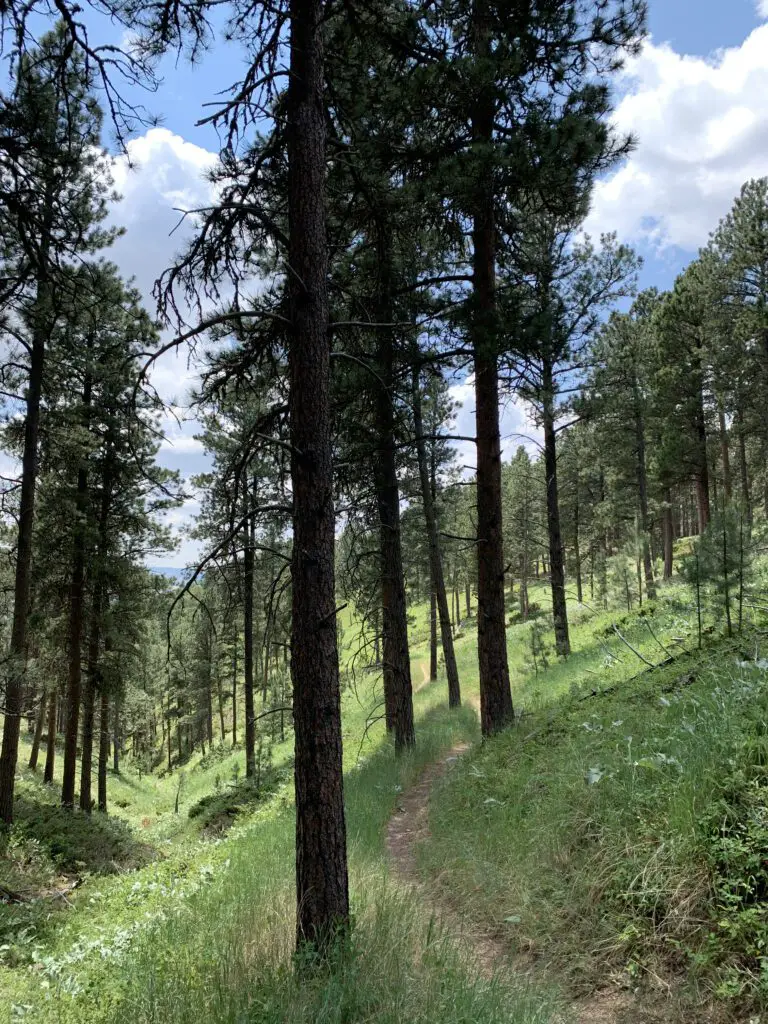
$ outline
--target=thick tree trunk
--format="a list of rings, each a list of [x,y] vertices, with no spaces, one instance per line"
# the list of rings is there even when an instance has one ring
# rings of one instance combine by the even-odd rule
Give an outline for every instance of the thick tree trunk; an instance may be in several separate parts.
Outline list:
[[[550,580],[556,648],[558,655],[565,656],[570,655],[570,645],[565,587],[564,561],[559,506],[556,439],[554,420],[552,367],[546,361],[543,366],[543,418],[548,534],[550,562]]]
[[[477,91],[472,118],[472,133],[479,164],[474,170],[475,193],[472,212],[473,280],[470,330],[475,376],[477,470],[478,657],[482,732],[485,737],[491,735],[515,722],[508,665],[505,628],[501,460],[498,379],[498,335],[495,285],[496,269],[493,171],[489,154],[493,144],[495,103],[493,82],[485,81]],[[472,15],[473,48],[476,62],[480,65],[489,60],[490,44],[486,0],[475,0]]]
[[[375,459],[375,478],[380,534],[380,577],[383,630],[383,671],[387,726],[393,731],[396,751],[401,751],[413,745],[415,741],[405,588],[402,560],[400,517],[400,500],[396,466],[395,418],[393,404],[394,370],[394,351],[392,330],[379,327],[376,331],[378,376],[375,407],[377,444]],[[378,227],[376,241],[378,278],[377,287],[377,305],[379,321],[384,324],[392,320],[391,297],[391,241],[386,227]]]
[[[28,766],[30,770],[36,770],[38,762],[40,745],[47,711],[47,693],[45,688],[43,688],[38,707],[32,744]]]
[[[245,736],[246,774],[247,779],[255,777],[256,768],[255,743],[254,674],[253,641],[253,605],[255,517],[251,516],[244,529],[245,545],[243,565],[244,655]],[[250,495],[245,499],[250,502]]]
[[[325,218],[325,119],[322,39],[324,8],[322,0],[290,0],[290,75],[287,100],[289,263],[288,281],[291,323],[289,349],[291,469],[293,500],[292,613],[291,663],[295,742],[297,946],[310,943],[322,953],[330,954],[340,933],[346,933],[350,925],[342,762],[342,741],[334,575],[335,535],[330,397],[330,342],[328,326],[326,225]]]
[[[99,736],[99,743],[97,777],[97,807],[100,812],[107,813],[107,774],[110,742],[109,733],[109,699],[106,687],[102,686],[100,697]]]
[[[58,689],[56,685],[52,685],[50,692],[48,707],[47,737],[46,752],[46,759],[43,779],[45,783],[52,784],[54,776],[57,729],[57,703]]]
[[[3,735],[0,753],[0,821],[12,823],[15,780],[21,719],[26,673],[28,618],[31,584],[32,547],[35,509],[35,497],[38,463],[38,439],[40,406],[50,302],[50,291],[47,279],[39,280],[26,400],[24,442],[16,552],[13,613],[9,654],[9,669],[6,680]],[[47,262],[47,246],[42,256]]]
[[[414,367],[412,378],[412,401],[418,465],[429,550],[430,568],[439,618],[442,644],[448,689],[450,707],[458,707],[461,703],[460,685],[454,648],[439,538],[438,526],[433,497],[433,485],[430,475],[424,436],[420,383],[418,369]]]

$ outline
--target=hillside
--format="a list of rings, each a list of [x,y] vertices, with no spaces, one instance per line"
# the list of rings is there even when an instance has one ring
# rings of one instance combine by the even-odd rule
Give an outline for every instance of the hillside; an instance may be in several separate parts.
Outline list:
[[[2,885],[23,900],[1,905],[3,1019],[58,1021],[256,1021],[553,1021],[580,1015],[597,997],[618,993],[613,1021],[718,1020],[762,1004],[760,886],[763,724],[768,691],[763,651],[768,635],[757,621],[737,640],[710,634],[698,652],[687,592],[677,584],[632,614],[572,609],[574,653],[567,663],[530,664],[530,623],[508,630],[519,724],[508,733],[477,747],[474,620],[465,620],[456,639],[465,708],[449,713],[442,679],[416,687],[419,740],[413,753],[396,760],[380,723],[365,724],[375,704],[376,678],[364,676],[346,690],[344,701],[346,788],[355,917],[353,947],[332,976],[303,983],[288,970],[292,940],[292,830],[289,743],[274,746],[261,793],[244,793],[236,769],[243,752],[216,749],[171,774],[138,773],[129,763],[112,782],[116,812],[108,819],[61,812],[33,773],[23,774],[22,810],[8,846]],[[415,904],[385,849],[386,824],[426,765],[467,742],[474,745],[429,785],[427,827],[413,851],[423,897]],[[426,676],[425,608],[416,607],[411,624],[415,680]],[[497,950],[492,985],[472,941],[479,934]]]

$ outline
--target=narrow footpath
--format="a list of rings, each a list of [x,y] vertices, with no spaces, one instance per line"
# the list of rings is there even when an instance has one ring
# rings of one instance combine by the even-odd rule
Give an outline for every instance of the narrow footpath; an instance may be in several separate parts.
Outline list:
[[[415,784],[402,794],[398,806],[387,827],[387,848],[396,875],[404,884],[419,890],[420,903],[430,907],[437,921],[457,937],[467,956],[484,978],[511,970],[521,970],[533,979],[535,969],[529,961],[516,957],[501,940],[465,917],[458,908],[436,894],[420,876],[417,866],[417,847],[429,837],[429,801],[434,788],[449,774],[469,748],[467,743],[459,743],[439,759],[426,767]],[[646,1007],[641,1008],[632,994],[614,985],[593,993],[588,997],[573,1003],[563,1024],[661,1024],[667,1018]],[[429,681],[426,663],[421,662],[424,680],[417,689],[422,689]],[[472,702],[479,716],[479,701],[476,697]]]

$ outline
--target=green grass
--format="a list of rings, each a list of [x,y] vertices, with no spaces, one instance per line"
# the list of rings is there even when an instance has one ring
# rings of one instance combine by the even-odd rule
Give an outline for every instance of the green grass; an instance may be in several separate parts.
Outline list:
[[[13,996],[21,1019],[70,1022],[116,1022],[179,1024],[183,1022],[362,1021],[485,1022],[550,1020],[551,999],[540,992],[513,988],[508,981],[484,982],[467,966],[454,943],[388,881],[383,842],[384,827],[401,790],[413,781],[421,767],[460,738],[475,738],[477,726],[473,711],[449,714],[440,704],[441,693],[434,686],[417,695],[420,743],[414,754],[396,761],[389,743],[376,741],[347,776],[346,795],[354,915],[353,951],[337,972],[302,983],[292,969],[293,927],[293,808],[277,799],[218,844],[205,843],[181,875],[165,861],[80,895],[75,907]]]
[[[6,931],[5,967],[0,967],[0,1020],[97,1022],[299,1021],[454,1022],[549,1021],[553,1002],[549,993],[512,984],[509,978],[483,982],[461,949],[389,879],[383,841],[385,826],[400,792],[416,778],[421,768],[460,739],[477,740],[477,717],[470,708],[450,714],[445,707],[442,681],[417,693],[418,749],[397,760],[379,722],[370,724],[379,682],[368,672],[357,677],[344,693],[346,796],[354,927],[352,952],[332,975],[301,982],[293,969],[293,810],[287,782],[271,799],[247,810],[224,838],[213,841],[200,836],[198,817],[187,815],[243,752],[192,760],[186,767],[179,816],[171,812],[179,776],[135,775],[127,759],[122,777],[110,779],[110,793],[122,818],[108,824],[154,849],[153,863],[109,878],[93,873],[69,898],[72,906],[65,910],[42,903],[2,910]],[[56,795],[25,770],[20,790],[54,806]],[[67,818],[78,829],[107,826],[100,814],[89,819],[77,812]],[[276,746],[274,764],[287,766],[289,746],[283,754]],[[415,650],[414,679],[422,678],[419,649]]]
[[[535,679],[529,676],[518,689],[530,712],[517,727],[474,750],[436,793],[430,806],[431,839],[419,850],[422,871],[472,918],[493,929],[512,951],[525,951],[578,995],[601,985],[613,974],[629,985],[657,976],[685,978],[691,1000],[732,997],[735,1010],[768,1005],[768,867],[764,859],[768,828],[768,743],[763,737],[768,706],[768,674],[754,664],[768,645],[768,639],[757,632],[732,640],[712,638],[704,651],[685,654],[671,665],[648,672],[636,657],[601,665],[596,635],[604,632],[604,615],[574,630],[576,655]],[[655,609],[654,631],[661,641],[682,631],[680,596],[673,588]],[[638,618],[621,627],[628,640],[651,657]],[[565,694],[553,704],[544,697]]]
[[[51,898],[0,909],[0,1024],[16,1020],[70,1024],[232,1024],[315,1021],[342,1024],[541,1022],[564,1019],[552,991],[501,976],[490,984],[474,967],[471,956],[390,878],[384,843],[385,826],[399,795],[426,765],[459,740],[479,740],[473,703],[478,695],[475,620],[463,622],[455,644],[465,707],[449,714],[443,677],[416,693],[417,748],[397,760],[379,718],[380,679],[356,658],[355,610],[345,610],[342,634],[344,763],[354,929],[351,950],[333,973],[301,978],[294,969],[292,737],[274,745],[261,795],[242,784],[244,753],[224,745],[190,759],[181,772],[138,774],[127,757],[120,776],[110,776],[111,816],[64,815],[55,805],[58,792],[24,769],[18,792],[31,817],[14,829],[3,869],[41,888],[56,888],[67,871],[83,879],[66,904]],[[552,975],[573,992],[586,991],[612,970],[632,979],[650,971],[691,970],[703,986],[750,1001],[760,985],[762,928],[749,893],[728,887],[735,876],[759,876],[752,862],[762,841],[761,779],[748,755],[744,784],[732,779],[741,749],[762,750],[753,740],[764,712],[762,675],[736,664],[747,652],[725,645],[716,647],[727,671],[708,652],[683,654],[673,665],[646,673],[647,666],[696,646],[690,597],[675,583],[639,614],[593,609],[569,601],[573,654],[565,663],[554,656],[548,634],[533,666],[530,623],[513,622],[507,632],[518,728],[472,750],[435,794],[431,810],[433,837],[420,851],[421,867],[464,913],[554,968]],[[412,682],[421,685],[428,656],[428,608],[411,608]],[[725,799],[734,827],[724,832],[710,813]],[[544,583],[531,585],[530,597],[547,615],[549,591]],[[744,714],[745,696],[757,710]]]

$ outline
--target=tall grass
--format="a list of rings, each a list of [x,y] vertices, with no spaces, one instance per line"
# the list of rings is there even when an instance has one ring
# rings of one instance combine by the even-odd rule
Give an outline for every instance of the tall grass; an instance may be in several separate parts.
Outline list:
[[[224,843],[209,846],[209,862],[197,861],[199,884],[186,891],[184,879],[159,881],[162,866],[122,880],[94,902],[98,924],[89,928],[84,920],[89,908],[80,906],[59,940],[35,970],[36,980],[16,996],[16,1018],[64,1024],[197,1024],[201,1022],[382,1022],[422,1021],[426,1024],[468,1024],[472,1022],[543,1022],[551,1019],[552,1001],[546,994],[512,985],[509,979],[483,980],[452,939],[389,877],[382,835],[401,790],[413,781],[420,769],[459,739],[473,739],[477,732],[476,716],[468,708],[454,714],[439,706],[442,694],[433,687],[417,695],[420,717],[419,744],[413,753],[397,760],[389,743],[380,741],[346,776],[346,793],[354,922],[352,950],[333,973],[302,980],[293,968],[293,808],[279,798]]]
[[[744,639],[718,642],[705,652],[688,654],[671,666],[643,674],[604,693],[576,689],[566,701],[523,720],[517,730],[502,735],[473,750],[433,797],[430,815],[431,837],[419,850],[420,868],[477,920],[492,925],[511,950],[523,950],[568,979],[575,994],[599,986],[612,971],[623,975],[627,985],[644,976],[684,972],[691,983],[722,995],[729,984],[733,994],[768,1002],[759,988],[760,947],[767,930],[750,916],[758,866],[750,867],[752,836],[740,823],[742,792],[762,782],[766,753],[760,737],[768,708],[768,682]],[[742,878],[723,878],[723,843],[732,863],[748,873]],[[732,814],[734,831],[722,832],[721,817]],[[739,894],[729,905],[724,892]]]

